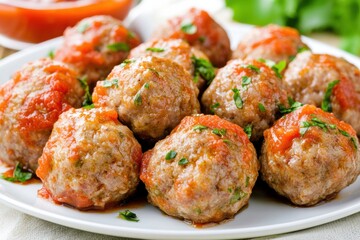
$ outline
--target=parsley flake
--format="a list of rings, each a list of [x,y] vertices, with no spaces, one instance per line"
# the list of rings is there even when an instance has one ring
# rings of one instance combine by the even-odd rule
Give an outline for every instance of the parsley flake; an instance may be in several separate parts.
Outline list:
[[[139,220],[136,214],[130,211],[130,210],[126,210],[122,212],[119,212],[119,217],[123,219],[128,221],[139,222]]]
[[[189,163],[189,160],[188,159],[183,157],[183,158],[180,159],[178,163],[178,165],[185,165]]]
[[[276,63],[273,61],[261,58],[257,60],[266,64],[266,65],[272,69],[277,77],[282,78],[281,72],[285,69],[287,64],[286,61],[287,60],[278,61],[280,62]]]
[[[202,131],[207,129],[209,128],[203,125],[199,125],[201,124],[194,126],[193,129],[194,131],[198,131],[202,132]]]
[[[55,55],[54,50],[50,50],[48,53],[48,57],[51,59],[54,59]]]
[[[250,69],[256,72],[256,73],[260,73],[260,69],[257,67],[253,65],[248,65],[246,68]]]
[[[14,182],[24,182],[31,179],[33,175],[31,172],[24,171],[19,163],[17,163],[13,172],[13,173],[12,177],[7,177],[3,175],[5,174],[0,175],[0,179],[1,178],[7,181]]]
[[[196,33],[197,31],[197,27],[192,23],[187,21],[183,21],[181,25],[181,31],[187,34],[190,34],[191,35]]]
[[[178,153],[173,150],[171,150],[166,154],[165,158],[166,160],[170,160],[175,158],[177,154]]]
[[[136,106],[140,106],[142,103],[142,98],[140,93],[139,92],[135,95],[134,99],[134,103]]]
[[[79,81],[81,86],[84,90],[85,91],[84,98],[83,103],[82,101],[82,106],[84,107],[92,105],[92,95],[90,94],[90,90],[89,86],[87,82],[87,77],[85,76],[81,78],[78,78],[78,82]]]
[[[144,88],[149,89],[150,86],[148,82],[144,84]]]
[[[323,100],[321,104],[321,109],[327,112],[331,112],[332,111],[331,100],[331,98],[330,100],[333,90],[333,89],[338,83],[339,85],[340,80],[335,80],[331,82],[330,82],[327,87],[325,92]]]
[[[237,88],[233,88],[232,90],[234,93],[233,99],[237,108],[240,109],[243,107],[243,100],[241,98],[239,90]]]
[[[232,196],[230,200],[230,204],[233,204],[239,201],[243,198],[247,196],[247,193],[244,192],[240,189],[242,188],[236,188],[234,191]]]
[[[123,67],[131,63],[135,62],[135,60],[133,59],[125,59],[120,65],[120,67]]]
[[[242,76],[242,87],[246,89],[247,85],[249,85],[252,81],[251,77],[246,76]]]
[[[114,86],[118,87],[118,79],[112,79],[110,80],[104,80],[102,86],[106,88],[110,88],[110,87]]]
[[[282,104],[280,104],[278,105],[279,111],[282,114],[286,114],[294,111],[303,106],[303,104],[299,102],[294,101],[291,97],[288,97],[288,102],[290,106],[291,107],[287,108]]]
[[[109,49],[109,50],[114,52],[123,51],[125,52],[130,50],[130,46],[126,43],[120,42],[116,42],[118,43],[115,43],[107,45],[107,49]]]
[[[221,137],[226,135],[227,130],[226,129],[222,129],[214,128],[212,131],[212,133]]]
[[[265,106],[261,103],[258,103],[258,107],[261,113],[262,112],[266,112]]]
[[[215,77],[215,70],[211,63],[207,60],[202,58],[197,58],[194,56],[192,56],[191,59],[194,66],[194,72],[195,78],[196,80],[199,76],[200,75],[207,83],[209,85]]]
[[[213,104],[210,106],[210,113],[214,114],[215,113],[215,109],[219,107],[220,107],[220,103],[217,102]]]
[[[157,52],[163,52],[166,50],[162,48],[148,47],[150,48],[146,48],[146,51]]]
[[[245,185],[245,187],[248,187],[249,185],[250,177],[248,176],[246,176]]]
[[[249,139],[251,138],[252,134],[252,126],[253,125],[250,124],[246,125],[243,129],[245,133],[246,133]]]

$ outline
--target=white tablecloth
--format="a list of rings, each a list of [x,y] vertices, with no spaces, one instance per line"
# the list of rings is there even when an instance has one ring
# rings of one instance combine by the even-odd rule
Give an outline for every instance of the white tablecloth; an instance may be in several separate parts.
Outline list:
[[[83,240],[108,240],[112,239],[127,240],[130,238],[122,238],[103,235],[91,233],[62,226],[38,219],[10,208],[0,203],[0,240],[37,240],[42,239],[71,240],[76,239]],[[351,240],[360,239],[360,213],[326,224],[297,232],[264,237],[259,239],[320,239],[324,240],[337,239],[344,239]],[[319,34],[314,36],[317,38],[333,45],[338,43],[338,39],[332,36]],[[217,18],[230,18],[227,10],[217,12]],[[153,4],[155,0],[149,0]]]

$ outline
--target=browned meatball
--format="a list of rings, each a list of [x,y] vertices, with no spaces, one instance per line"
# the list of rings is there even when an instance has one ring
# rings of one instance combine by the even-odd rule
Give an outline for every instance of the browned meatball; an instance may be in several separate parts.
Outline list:
[[[251,141],[259,140],[263,136],[263,131],[271,126],[275,120],[276,114],[278,113],[280,104],[286,105],[287,94],[283,87],[280,79],[278,78],[273,70],[263,63],[253,60],[241,61],[243,60],[233,60],[227,64],[224,68],[220,69],[217,75],[211,84],[204,93],[202,97],[202,103],[207,113],[213,113],[225,119],[237,124],[245,129],[247,133],[251,134]]]
[[[140,177],[149,193],[148,200],[153,204],[169,215],[199,223],[218,222],[234,216],[243,206],[247,204],[257,177],[259,166],[253,145],[240,127],[216,116],[206,115],[186,116],[167,138],[158,142],[153,149],[146,152],[143,157]]]
[[[198,90],[194,83],[190,75],[183,67],[168,59],[149,56],[136,59],[128,60],[118,66],[116,66],[105,81],[99,81],[94,89],[93,98],[95,106],[105,106],[116,109],[122,122],[130,127],[130,128],[140,139],[152,141],[160,139],[164,137],[180,122],[183,117],[199,112],[199,103],[197,99]]]
[[[297,30],[289,27],[283,27],[275,25],[270,25],[263,27],[258,27],[252,30],[249,34],[244,37],[233,54],[233,58],[248,59],[259,59],[261,58],[271,60],[277,62],[284,60],[288,62],[292,60],[296,55],[299,52],[309,49],[302,41],[300,36]]]
[[[301,108],[285,116],[276,122],[274,126],[264,132],[264,142],[260,159],[262,177],[272,188],[280,194],[288,198],[296,205],[313,205],[324,199],[330,198],[347,186],[355,181],[360,171],[360,155],[359,142],[356,136],[356,133],[352,127],[344,122],[338,120],[333,115],[311,105],[306,105]]]
[[[288,86],[296,100],[305,103],[314,105],[322,108],[327,111],[332,111],[336,117],[350,124],[356,131],[359,136],[360,134],[360,70],[355,66],[345,60],[345,59],[325,54],[313,54],[309,52],[305,52],[298,55],[290,65],[284,76],[284,81]],[[328,97],[325,93],[328,88]]]
[[[77,70],[79,76],[87,78],[87,82],[92,86],[95,85],[96,81],[104,79],[110,72],[114,66],[119,64],[126,59],[131,48],[139,45],[140,41],[138,37],[132,32],[123,26],[122,22],[110,16],[95,16],[93,17],[85,18],[73,27],[71,28],[67,28],[64,34],[64,41],[62,45],[55,53],[55,59],[69,64]]]
[[[176,62],[183,67],[193,76],[193,80],[196,84],[199,89],[204,89],[207,82],[209,85],[215,76],[215,71],[206,55],[202,52],[196,48],[192,47],[186,42],[180,39],[168,39],[166,40],[162,39],[160,40],[156,40],[149,42],[144,43],[133,49],[129,54],[129,58],[135,58],[143,56],[153,56],[165,58],[172,60]]]
[[[72,109],[62,114],[57,122],[55,123],[53,131],[45,147],[42,155],[39,159],[39,167],[35,173],[41,178],[45,190],[47,191],[54,201],[71,205],[79,209],[87,209],[91,208],[102,209],[107,206],[118,203],[134,192],[139,181],[139,172],[141,157],[142,156],[141,147],[129,129],[118,121],[116,111],[103,108],[91,109],[89,110],[83,109]]]
[[[226,32],[206,11],[194,8],[192,8],[183,15],[169,19],[165,25],[159,27],[157,31],[153,35],[153,39],[172,38],[178,38],[183,39],[193,46],[196,47],[202,51],[207,55],[214,66],[219,67],[224,66],[230,57],[231,53],[230,42],[229,38]]]
[[[11,80],[0,87],[0,159],[5,162],[13,166],[18,162],[24,167],[35,171],[38,165],[37,160],[42,153],[43,148],[59,115],[71,107],[80,107],[82,102],[83,90],[80,84],[76,78],[76,73],[62,63],[47,59],[41,59],[28,64],[14,74]]]

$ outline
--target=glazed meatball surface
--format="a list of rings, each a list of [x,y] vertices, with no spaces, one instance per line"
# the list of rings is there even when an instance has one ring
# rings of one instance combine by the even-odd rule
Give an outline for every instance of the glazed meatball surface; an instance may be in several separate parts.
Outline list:
[[[183,117],[200,112],[200,107],[197,98],[198,90],[192,80],[191,76],[183,67],[172,61],[167,59],[149,56],[136,59],[128,60],[127,62],[115,67],[111,73],[105,81],[99,81],[93,93],[93,99],[95,106],[105,106],[116,109],[119,115],[120,120],[125,124],[141,139],[153,141],[163,138],[180,122]]]
[[[122,22],[109,16],[95,16],[93,17],[85,18],[73,27],[65,29],[64,37],[64,41],[62,45],[55,53],[55,59],[69,64],[74,67],[80,77],[86,77],[89,85],[94,86],[97,80],[105,79],[115,65],[117,65],[127,58],[130,49],[140,44],[139,38],[132,32],[123,26]]]
[[[54,128],[49,140],[46,145],[43,153],[39,160],[39,167],[36,172],[37,176],[41,178],[44,187],[55,202],[65,203],[80,209],[87,209],[91,208],[100,209],[119,202],[134,192],[139,181],[139,171],[141,158],[142,154],[140,145],[134,137],[131,131],[117,120],[117,115],[116,111],[102,108],[87,110],[82,108],[80,109],[71,109],[60,116],[59,121],[55,123]]]
[[[153,39],[172,38],[178,38],[183,39],[193,46],[204,52],[209,58],[213,65],[217,67],[221,67],[225,65],[231,55],[230,41],[226,32],[206,11],[194,8],[192,8],[183,15],[168,20],[167,23],[159,27],[157,31],[153,35]]]
[[[158,142],[153,149],[146,152],[143,157],[140,177],[149,193],[148,200],[153,204],[169,215],[199,223],[218,222],[234,216],[243,206],[247,204],[257,177],[259,165],[256,156],[256,151],[246,135],[240,127],[216,116],[206,115],[186,116],[167,138]]]
[[[18,161],[25,168],[35,171],[38,165],[37,160],[41,155],[44,146],[59,115],[71,107],[80,107],[82,102],[83,90],[79,82],[76,78],[76,73],[62,63],[47,59],[42,59],[27,64],[14,74],[11,80],[0,86],[0,159],[10,165],[14,167]]]
[[[294,204],[308,206],[313,205],[325,199],[330,198],[347,186],[355,181],[360,171],[360,156],[359,143],[354,130],[351,126],[346,123],[335,118],[333,114],[327,113],[316,107],[311,105],[306,105],[301,108],[285,116],[276,122],[274,126],[264,132],[264,141],[260,158],[262,177],[275,191],[291,200]]]
[[[128,58],[135,58],[145,56],[153,56],[165,58],[169,59],[177,63],[182,66],[193,76],[193,80],[196,84],[199,89],[204,89],[204,87],[212,81],[215,76],[215,71],[210,62],[208,58],[204,53],[197,49],[191,46],[183,40],[179,39],[162,39],[144,43],[133,49],[131,51]],[[198,68],[205,66],[197,64],[200,61],[206,61],[208,65],[206,70],[209,75],[204,75],[202,71]]]
[[[280,104],[286,105],[287,93],[283,87],[280,79],[276,76],[274,71],[264,64],[255,60],[249,60],[245,61],[239,60],[231,60],[224,68],[220,69],[217,75],[205,92],[202,97],[202,103],[207,113],[213,113],[223,118],[251,131],[251,140],[254,141],[258,140],[262,137],[263,131],[271,126],[275,120]]]
[[[299,32],[295,29],[289,27],[285,27],[274,25],[269,25],[262,27],[258,27],[249,32],[247,36],[244,37],[238,45],[237,48],[234,52],[232,58],[249,59],[256,59],[256,60],[261,58],[271,60],[277,62],[284,60],[288,62],[299,52],[309,48],[302,42]]]
[[[334,113],[336,117],[350,124],[356,131],[359,136],[360,134],[360,70],[355,66],[345,60],[345,59],[325,54],[313,54],[309,52],[305,52],[298,55],[289,66],[284,76],[284,81],[297,101],[304,103],[311,104],[321,107],[324,99],[326,90],[332,82],[339,80],[337,84],[332,89],[329,101],[331,106],[330,110]]]

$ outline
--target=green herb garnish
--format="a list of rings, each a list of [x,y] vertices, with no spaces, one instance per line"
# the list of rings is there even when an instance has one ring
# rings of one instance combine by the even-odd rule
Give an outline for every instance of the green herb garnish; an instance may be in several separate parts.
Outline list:
[[[134,103],[136,106],[140,106],[142,103],[142,98],[140,93],[139,92],[135,95],[134,99]]]
[[[33,175],[31,172],[28,172],[22,169],[21,165],[18,163],[17,163],[13,172],[13,173],[12,177],[7,177],[3,175],[5,174],[0,175],[0,179],[1,178],[8,181],[15,182],[24,182],[31,179]]]
[[[260,69],[257,67],[253,65],[248,65],[246,68],[250,69],[256,72],[256,73],[260,73]]]
[[[190,22],[190,23],[186,21],[184,21],[181,25],[181,31],[187,34],[191,34],[190,35],[195,33],[197,32],[197,28],[194,24]]]
[[[222,129],[214,128],[212,131],[212,133],[221,137],[226,135],[226,129]]]
[[[135,62],[135,60],[133,59],[125,59],[120,65],[120,67],[123,67],[131,63]]]
[[[250,124],[246,125],[243,129],[245,133],[246,133],[249,139],[251,138],[252,134],[252,126],[253,125]]]
[[[233,88],[232,90],[234,93],[233,99],[237,108],[240,109],[243,107],[243,100],[241,98],[239,90],[237,88]]]
[[[202,58],[197,58],[194,56],[192,56],[191,59],[194,66],[194,72],[195,78],[196,80],[199,76],[200,75],[207,83],[209,85],[215,77],[215,70],[211,63],[207,60]]]
[[[233,143],[228,139],[223,139],[223,142],[229,145]]]
[[[54,50],[50,50],[48,53],[48,57],[51,59],[54,59],[55,55]]]
[[[188,159],[183,157],[183,158],[180,159],[178,163],[178,165],[185,165],[189,163],[189,160]]]
[[[170,160],[175,158],[177,154],[178,153],[173,150],[171,150],[166,154],[165,158],[166,160]]]
[[[247,196],[247,194],[240,189],[242,188],[236,188],[234,191],[232,196],[230,200],[230,204],[233,204],[237,202],[243,198]]]
[[[287,108],[284,105],[280,104],[278,106],[279,110],[281,114],[286,114],[294,111],[303,106],[303,104],[299,102],[294,101],[292,98],[288,97],[288,102],[290,106],[291,107]]]
[[[148,68],[148,70],[149,70],[155,74],[159,77],[160,75],[158,71],[153,68]]]
[[[250,177],[248,176],[246,176],[245,185],[245,187],[248,187],[249,185]]]
[[[82,106],[85,107],[91,105],[92,105],[92,97],[90,93],[90,89],[87,82],[87,77],[85,76],[81,78],[78,78],[78,82],[79,81],[81,86],[84,90],[85,91],[84,98],[83,103],[82,101]]]
[[[109,50],[114,52],[123,51],[125,52],[130,50],[130,46],[126,43],[120,42],[116,42],[118,43],[115,43],[107,45],[107,49],[109,49]]]
[[[146,51],[157,52],[163,52],[166,50],[162,48],[148,47],[150,48],[146,48]]]
[[[136,214],[130,211],[130,210],[126,210],[122,212],[119,212],[119,217],[123,219],[128,221],[139,222],[139,220]]]
[[[106,88],[110,88],[110,87],[114,86],[118,87],[118,79],[112,79],[110,80],[104,80],[102,86]]]
[[[261,58],[257,60],[264,63],[274,71],[276,76],[280,78],[282,78],[281,72],[286,68],[286,60],[278,61],[280,62],[276,63],[273,61]]]
[[[149,89],[150,86],[148,82],[144,84],[144,88]]]
[[[199,125],[194,126],[193,129],[195,131],[200,131],[200,132],[209,128],[205,126],[199,124]]]
[[[246,89],[247,85],[249,85],[250,84],[252,80],[251,77],[246,76],[242,76],[242,87]]]
[[[91,104],[83,106],[84,109],[89,110],[95,108],[94,104]]]
[[[214,114],[215,113],[215,109],[219,107],[220,107],[220,103],[217,102],[213,104],[210,106],[210,113]]]
[[[321,109],[327,112],[331,112],[332,110],[331,101],[331,97],[333,89],[340,81],[341,80],[335,80],[331,82],[330,82],[327,87],[325,93],[323,100],[321,104]]]
[[[265,107],[262,103],[258,103],[258,107],[260,111],[261,112],[265,112],[266,111]]]

